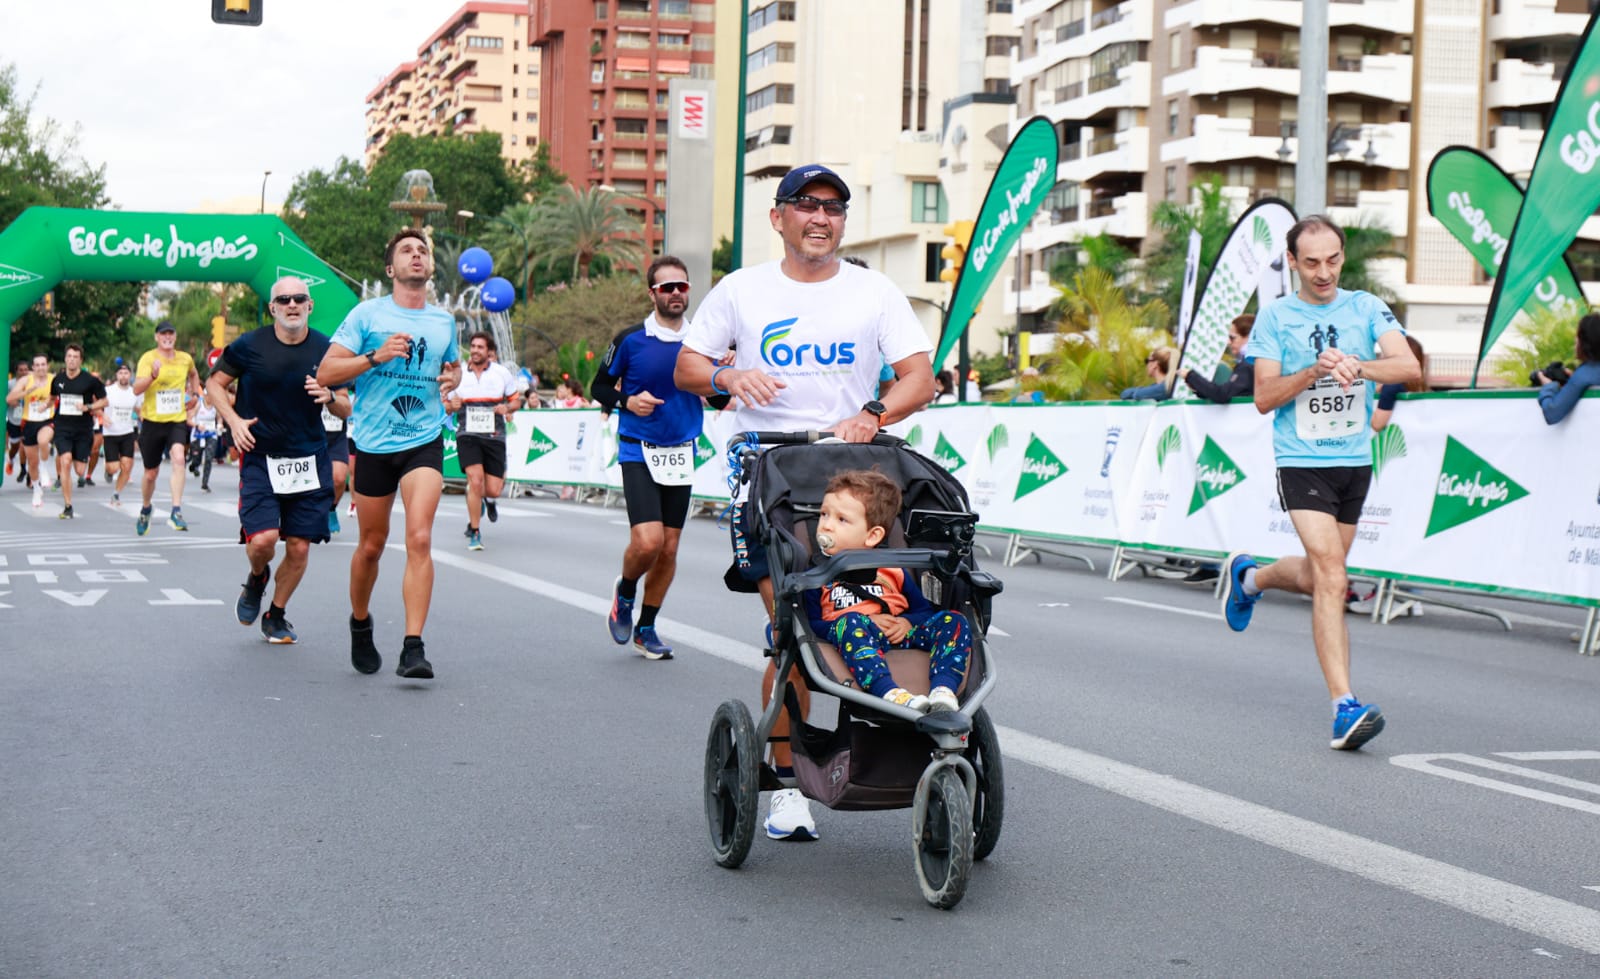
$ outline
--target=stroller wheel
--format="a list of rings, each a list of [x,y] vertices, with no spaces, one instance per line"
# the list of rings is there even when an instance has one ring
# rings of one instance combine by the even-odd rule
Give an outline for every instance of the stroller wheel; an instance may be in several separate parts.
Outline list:
[[[970,874],[973,859],[972,808],[965,784],[956,769],[947,765],[942,765],[924,774],[919,783],[913,805],[913,837],[917,877],[925,898],[933,906],[943,909],[953,908],[963,898]]]
[[[982,861],[994,850],[1000,835],[1004,811],[1004,780],[1001,753],[995,728],[985,708],[981,708],[973,715],[973,729],[965,756],[972,765],[977,776],[978,793],[974,801],[974,823],[975,837],[972,859]]]
[[[759,805],[759,757],[753,721],[746,706],[739,699],[721,703],[714,716],[706,746],[704,776],[704,799],[714,857],[719,865],[729,868],[739,867],[748,854],[754,837]]]

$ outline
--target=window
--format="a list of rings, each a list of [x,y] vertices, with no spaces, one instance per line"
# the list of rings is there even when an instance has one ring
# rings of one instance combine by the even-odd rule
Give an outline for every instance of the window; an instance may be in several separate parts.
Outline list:
[[[768,25],[782,21],[795,21],[795,3],[791,0],[779,0],[751,11],[749,19],[748,32],[753,33]]]
[[[935,181],[913,181],[911,185],[911,206],[910,221],[922,223],[943,223],[947,221],[947,202],[941,184]]]
[[[527,74],[533,76],[538,76],[540,73],[540,67],[538,63],[530,63],[527,67]]]
[[[1046,197],[1043,206],[1049,211],[1051,223],[1060,224],[1078,220],[1080,185],[1072,181],[1062,181],[1056,185]]]
[[[986,55],[991,56],[1009,56],[1013,43],[1013,39],[1003,36],[989,36],[986,41]]]
[[[767,86],[748,95],[746,101],[746,112],[753,112],[777,104],[792,104],[794,100],[794,86],[785,84],[781,85],[775,84]]]
[[[1181,33],[1171,33],[1169,37],[1169,57],[1168,66],[1169,70],[1180,70],[1183,66],[1183,39]]]
[[[1168,104],[1167,121],[1167,135],[1176,137],[1179,133],[1180,117],[1180,108],[1178,100],[1169,100]]]
[[[1356,206],[1361,188],[1361,172],[1357,169],[1335,169],[1332,174],[1331,203],[1336,206]]]
[[[747,60],[747,71],[752,73],[771,64],[794,61],[794,45],[789,43],[779,43],[775,42],[751,52]]]
[[[518,141],[518,137],[516,134],[512,134],[508,137],[510,145],[517,145]]]
[[[664,17],[676,17],[681,18],[690,16],[690,5],[689,0],[660,0],[659,9],[660,15]]]
[[[1166,166],[1164,174],[1164,199],[1168,201],[1175,201],[1177,198],[1177,166]]]
[[[1252,188],[1256,187],[1256,171],[1254,165],[1228,165],[1226,173],[1225,183],[1229,186]]]
[[[466,45],[468,48],[491,49],[499,49],[503,48],[503,39],[498,37],[468,36],[466,40]]]
[[[943,244],[938,241],[925,243],[925,281],[930,283],[940,281],[940,274],[943,268],[942,250]]]
[[[595,0],[594,7],[594,19],[598,21],[606,21],[608,14],[608,4],[607,0]]]

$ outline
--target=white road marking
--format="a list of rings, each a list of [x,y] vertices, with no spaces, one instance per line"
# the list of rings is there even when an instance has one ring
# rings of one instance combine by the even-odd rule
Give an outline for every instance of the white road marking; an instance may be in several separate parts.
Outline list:
[[[1129,598],[1107,596],[1105,601],[1165,611],[1180,614],[1216,620],[1223,620],[1223,615],[1219,613],[1207,612]]]
[[[1322,864],[1590,954],[1600,954],[1600,911],[1454,866],[1172,778],[1005,727],[996,728],[1006,756]],[[434,561],[603,617],[609,614],[610,599],[436,550]],[[662,633],[704,652],[755,671],[765,670],[765,659],[757,647],[666,618],[658,618]],[[403,545],[392,544],[389,548],[403,552]]]
[[[1600,750],[1566,750],[1562,751],[1516,752],[1495,752],[1495,756],[1524,761],[1559,761],[1600,760]]]
[[[1538,781],[1600,796],[1600,785],[1556,775],[1539,770],[1460,753],[1400,754],[1390,758],[1391,765],[1455,780],[1505,793],[1593,814],[1600,815],[1600,803],[1545,791],[1436,764],[1445,760],[1459,764],[1478,767],[1532,781]]]
[[[220,605],[224,604],[222,600],[196,598],[183,589],[177,589],[161,588],[162,593],[166,596],[166,600],[148,600],[147,604],[154,606],[197,606]]]
[[[61,590],[44,590],[42,594],[55,598],[73,607],[92,607],[102,598],[109,593],[109,589],[89,589],[80,595],[69,591]]]

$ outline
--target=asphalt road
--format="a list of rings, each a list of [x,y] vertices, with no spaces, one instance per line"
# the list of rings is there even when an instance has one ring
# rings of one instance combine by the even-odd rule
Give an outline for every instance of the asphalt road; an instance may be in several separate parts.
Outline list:
[[[57,500],[36,512],[18,485],[0,486],[0,748],[0,976],[879,975],[1111,976],[1594,975],[1600,966],[1600,660],[1574,655],[1575,611],[1518,605],[1515,631],[1439,608],[1385,627],[1353,619],[1357,693],[1384,706],[1390,727],[1361,753],[1329,751],[1330,710],[1309,644],[1309,606],[1274,597],[1243,636],[1227,631],[1208,592],[1156,579],[1105,580],[1103,551],[1095,572],[1054,555],[1005,569],[992,639],[1001,685],[989,705],[1007,755],[1007,817],[999,844],[952,913],[927,907],[912,875],[909,812],[819,813],[820,842],[757,844],[737,872],[712,864],[700,796],[703,741],[717,703],[736,696],[757,707],[761,610],[721,587],[727,540],[709,518],[692,520],[660,630],[678,657],[651,663],[610,642],[602,621],[627,531],[622,511],[547,499],[506,501],[481,553],[465,551],[463,499],[447,497],[436,527],[437,590],[426,637],[438,680],[407,682],[392,674],[400,637],[400,551],[386,557],[374,608],[385,670],[361,677],[348,666],[346,583],[353,527],[318,549],[288,615],[302,642],[274,648],[232,618],[244,563],[232,514],[234,471],[220,469],[213,494],[188,493],[189,532],[133,533],[134,508],[109,509],[104,488],[81,490],[76,521],[56,521]]]

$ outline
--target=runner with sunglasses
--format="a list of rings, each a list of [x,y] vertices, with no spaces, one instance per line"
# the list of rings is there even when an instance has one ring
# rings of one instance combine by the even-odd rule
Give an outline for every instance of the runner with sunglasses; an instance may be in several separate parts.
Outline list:
[[[935,389],[929,353],[933,346],[902,291],[883,274],[840,261],[850,191],[844,180],[826,166],[808,165],[791,170],[779,183],[769,218],[783,242],[783,259],[738,270],[724,277],[706,297],[684,339],[675,376],[678,388],[702,395],[730,395],[737,399],[737,424],[741,430],[828,430],[847,442],[869,442],[882,427],[916,413],[932,399]],[[772,586],[764,549],[750,532],[747,501],[741,500],[731,521],[735,561],[724,580],[732,591],[759,591],[771,616]],[[806,799],[797,788],[772,793],[765,829],[770,839],[813,840],[818,835]],[[786,714],[773,730],[773,763],[785,775],[791,764]],[[886,361],[897,378],[889,392],[878,401],[879,372]],[[776,674],[770,660],[762,688],[769,699]],[[733,365],[717,363],[731,347],[737,351]],[[796,688],[804,713],[810,699],[803,685]]]
[[[305,281],[285,276],[272,285],[269,304],[275,322],[243,334],[225,348],[207,380],[207,396],[240,448],[238,513],[250,571],[236,604],[236,615],[242,626],[255,624],[271,571],[270,563],[281,539],[285,552],[278,566],[272,601],[261,621],[261,630],[268,643],[296,643],[297,635],[284,616],[288,602],[305,573],[311,544],[329,540],[328,514],[333,502],[333,477],[322,421],[324,409],[349,413],[337,403],[333,392],[316,381],[315,374],[330,344],[324,335],[308,328],[313,305]],[[230,399],[228,389],[237,380],[237,396]]]
[[[674,576],[680,538],[689,511],[696,441],[702,429],[701,397],[676,388],[673,377],[685,329],[690,285],[685,264],[673,256],[661,256],[651,263],[645,276],[654,308],[645,320],[620,332],[611,343],[589,393],[608,412],[621,409],[618,428],[619,454],[631,533],[614,591],[608,627],[614,642],[624,644],[632,637],[634,648],[648,660],[671,659],[672,649],[656,634],[655,619]],[[636,627],[632,615],[641,577],[645,583],[642,607]]]

